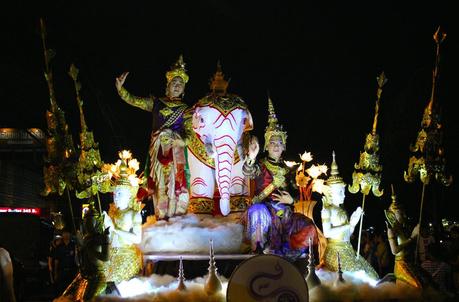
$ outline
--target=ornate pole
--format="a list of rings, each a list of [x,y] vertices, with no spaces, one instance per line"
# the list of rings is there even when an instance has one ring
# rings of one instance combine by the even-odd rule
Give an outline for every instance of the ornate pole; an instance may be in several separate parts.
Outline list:
[[[451,175],[447,176],[445,172],[446,162],[444,155],[444,150],[442,144],[443,137],[442,132],[443,128],[440,119],[440,115],[438,107],[436,103],[436,92],[439,73],[440,51],[440,46],[447,36],[439,27],[433,36],[436,46],[436,53],[434,69],[432,75],[432,88],[429,102],[425,109],[421,123],[421,129],[418,133],[416,143],[410,146],[410,151],[413,153],[409,160],[408,171],[404,171],[404,178],[406,182],[413,183],[418,176],[423,184],[422,189],[418,224],[421,228],[422,221],[424,200],[426,187],[432,178],[444,186],[449,186],[453,180]],[[415,260],[416,264],[418,260],[418,249],[421,235],[417,235]]]
[[[383,190],[379,191],[379,186],[381,181],[382,165],[379,164],[379,135],[376,133],[379,113],[380,101],[383,87],[387,81],[387,80],[383,71],[377,79],[378,87],[376,94],[377,98],[375,108],[375,112],[372,129],[371,133],[367,135],[364,147],[364,151],[360,153],[359,164],[355,163],[354,167],[355,169],[352,176],[353,180],[352,186],[348,186],[349,191],[354,194],[361,191],[362,195],[362,211],[364,211],[365,205],[365,200],[371,189],[372,193],[377,197],[381,197],[383,194]],[[362,216],[360,220],[357,251],[356,257],[360,257],[360,252],[361,236],[364,216]]]
[[[78,198],[87,198],[92,199],[96,194],[97,198],[99,211],[102,214],[102,210],[100,201],[99,192],[94,184],[93,178],[96,174],[103,164],[98,147],[98,143],[95,142],[93,132],[88,131],[83,110],[83,101],[80,94],[81,88],[81,84],[78,80],[79,71],[73,63],[70,67],[68,74],[72,79],[74,83],[77,105],[79,109],[81,130],[80,135],[80,154],[77,166],[77,174],[79,186],[77,194],[76,194]]]
[[[69,132],[69,128],[63,111],[59,107],[56,100],[53,82],[53,75],[50,66],[50,60],[54,57],[54,52],[46,47],[46,33],[44,21],[40,19],[41,36],[44,55],[45,67],[45,77],[48,87],[50,99],[50,109],[46,111],[47,127],[48,125],[46,142],[47,152],[43,171],[45,187],[40,195],[46,196],[57,193],[60,197],[67,189],[67,193],[70,213],[72,217],[72,222],[75,233],[76,231],[72,206],[69,192],[73,187],[76,179],[74,162],[75,156],[75,150],[72,137]]]

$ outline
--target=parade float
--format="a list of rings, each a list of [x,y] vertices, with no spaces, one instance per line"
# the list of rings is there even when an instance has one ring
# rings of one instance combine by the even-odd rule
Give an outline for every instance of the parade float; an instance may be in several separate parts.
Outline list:
[[[353,247],[350,240],[357,226],[360,244],[365,197],[371,191],[378,198],[384,193],[379,188],[382,170],[379,164],[377,124],[382,87],[387,82],[383,73],[378,79],[377,100],[373,126],[353,175],[349,191],[363,193],[362,205],[349,216],[344,208],[346,185],[338,169],[338,155],[334,155],[327,165],[312,164],[312,155],[307,152],[300,156],[302,162],[284,161],[282,154],[286,147],[287,134],[280,124],[270,97],[267,108],[250,108],[254,110],[267,110],[268,116],[263,145],[267,155],[264,159],[258,156],[259,142],[248,132],[254,127],[249,107],[239,96],[227,92],[228,85],[219,63],[211,82],[210,93],[189,107],[181,100],[188,78],[182,56],[166,73],[166,95],[162,97],[136,97],[123,87],[127,72],[116,79],[116,87],[121,98],[127,103],[152,113],[153,123],[147,163],[143,172],[131,151],[120,150],[118,159],[112,164],[103,164],[93,137],[85,122],[76,67],[72,66],[69,73],[75,84],[81,127],[79,151],[74,147],[63,112],[57,104],[42,22],[46,78],[50,93],[51,107],[47,113],[48,127],[48,157],[45,168],[45,195],[67,193],[68,203],[72,191],[88,205],[77,238],[83,256],[79,274],[57,301],[361,301],[388,300],[407,301],[444,298],[426,281],[417,275],[417,263],[410,262],[408,244],[416,242],[417,231],[402,229],[402,208],[393,191],[391,205],[386,212],[391,249],[396,258],[393,278],[381,278]],[[412,158],[405,178],[410,182],[419,172],[425,185],[431,176],[448,185],[452,180],[445,178],[438,161],[444,163],[437,145],[425,131],[440,131],[432,121],[435,84],[427,110],[430,123],[423,123],[427,149],[420,146],[416,150],[431,157]],[[312,213],[317,201],[312,200],[312,192],[321,196],[321,229],[315,224]],[[154,213],[142,224],[141,211],[145,203],[153,203]],[[109,208],[101,206],[99,194],[113,193]],[[437,32],[437,58],[433,81],[438,74],[439,46],[444,36],[439,41]],[[231,262],[233,266],[223,274],[216,265]],[[192,264],[205,261],[207,269],[199,275],[200,270]],[[433,150],[438,156],[432,159]]]

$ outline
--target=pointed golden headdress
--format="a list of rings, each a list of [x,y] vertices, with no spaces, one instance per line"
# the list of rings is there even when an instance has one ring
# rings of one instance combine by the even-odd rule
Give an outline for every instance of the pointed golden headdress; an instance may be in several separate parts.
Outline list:
[[[186,73],[185,64],[183,60],[183,56],[181,55],[180,55],[178,60],[177,61],[166,74],[167,82],[169,84],[173,78],[178,77],[182,78],[185,84],[189,81],[189,77]]]
[[[391,198],[392,200],[391,204],[388,209],[384,211],[386,218],[392,228],[396,224],[397,218],[396,220],[395,212],[400,211],[400,210],[404,211],[403,205],[398,202],[396,196],[395,192],[394,187],[395,186],[391,185],[392,193]]]
[[[403,209],[403,207],[397,200],[397,198],[395,192],[394,187],[395,186],[391,185],[392,193],[391,197],[392,201],[388,209],[389,211],[393,212],[397,210]]]
[[[345,186],[346,185],[343,180],[342,178],[339,174],[338,166],[335,159],[335,153],[333,150],[332,157],[333,155],[333,160],[331,165],[330,174],[329,178],[325,181],[325,184],[328,185],[333,185],[337,184]]]
[[[225,95],[227,91],[227,89],[229,82],[224,79],[224,76],[220,62],[218,60],[217,65],[217,69],[213,77],[210,82],[210,88],[212,92],[212,93],[220,95]]]
[[[283,131],[283,127],[278,122],[278,121],[274,108],[272,101],[269,96],[268,99],[268,124],[265,130],[265,141],[264,150],[267,150],[267,145],[268,147],[270,139],[274,136],[279,136],[282,140],[282,144],[286,145],[287,136],[287,132]]]

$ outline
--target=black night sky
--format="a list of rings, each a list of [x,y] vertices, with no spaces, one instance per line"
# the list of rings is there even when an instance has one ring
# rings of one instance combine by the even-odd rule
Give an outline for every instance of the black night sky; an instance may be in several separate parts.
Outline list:
[[[124,87],[136,95],[163,95],[165,87],[164,72],[183,53],[190,77],[186,90],[186,102],[191,105],[208,92],[208,83],[219,59],[226,77],[231,79],[228,91],[239,95],[247,102],[254,118],[255,126],[254,134],[261,138],[267,121],[267,90],[271,95],[280,121],[289,133],[287,159],[296,160],[305,149],[314,155],[314,163],[330,163],[332,150],[336,151],[340,173],[350,183],[354,164],[363,148],[364,138],[371,129],[376,97],[376,78],[383,70],[389,80],[383,90],[378,131],[381,137],[381,160],[384,167],[382,184],[387,193],[379,200],[373,197],[368,199],[367,206],[371,220],[382,220],[382,210],[390,203],[389,184],[396,184],[400,201],[408,205],[412,216],[417,217],[421,188],[420,184],[405,184],[402,172],[407,169],[410,144],[415,142],[423,111],[430,96],[435,47],[432,36],[439,24],[448,35],[442,46],[438,102],[443,109],[444,141],[448,169],[457,179],[450,188],[429,185],[426,197],[426,213],[436,209],[451,219],[459,216],[451,210],[458,200],[459,144],[459,122],[453,105],[459,99],[456,85],[459,55],[459,28],[455,12],[446,1],[406,4],[395,1],[374,2],[358,5],[345,1],[336,6],[321,5],[319,1],[204,1],[148,1],[156,4],[142,5],[135,1],[112,2],[92,1],[36,1],[26,5],[23,1],[2,12],[0,92],[1,103],[0,126],[17,128],[34,127],[46,129],[45,112],[49,106],[48,90],[43,74],[44,64],[39,31],[39,18],[44,17],[48,32],[47,43],[57,53],[52,65],[58,102],[64,112],[77,142],[79,129],[79,121],[72,81],[67,72],[71,63],[79,67],[87,125],[95,133],[104,162],[115,162],[118,149],[129,149],[144,163],[148,144],[151,121],[149,114],[122,102],[115,91],[114,78],[124,71],[131,71]],[[347,194],[347,207],[353,209],[361,203],[361,195]]]

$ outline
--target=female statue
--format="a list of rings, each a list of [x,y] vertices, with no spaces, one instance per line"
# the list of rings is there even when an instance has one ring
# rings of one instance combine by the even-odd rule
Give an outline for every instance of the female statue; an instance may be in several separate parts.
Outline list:
[[[121,159],[115,164],[111,166],[111,170],[115,178],[114,195],[114,203],[110,203],[110,208],[108,214],[104,212],[104,224],[105,228],[110,227],[110,248],[109,252],[110,256],[106,266],[106,275],[107,281],[111,281],[116,284],[124,280],[128,280],[138,274],[142,266],[142,255],[140,250],[137,245],[141,242],[142,226],[142,218],[140,212],[143,207],[141,203],[136,200],[136,194],[138,190],[140,180],[136,177],[136,172],[138,168],[138,163],[135,159],[131,159],[131,154],[128,150],[119,153]]]
[[[103,230],[103,224],[102,217],[94,207],[94,203],[91,203],[88,211],[84,214],[83,221],[83,234],[78,232],[77,237],[81,252],[81,262],[80,271],[72,282],[67,288],[62,295],[72,300],[81,302],[90,301],[95,297],[105,293],[106,285],[106,279],[104,271],[104,262],[109,259],[109,228]]]
[[[385,211],[386,218],[387,232],[390,248],[395,257],[394,274],[397,283],[405,284],[420,289],[424,288],[427,284],[431,283],[426,273],[421,268],[414,265],[414,248],[416,243],[416,239],[419,234],[419,224],[415,226],[411,232],[408,226],[405,212],[401,204],[397,202],[393,187],[392,189],[392,202],[388,210]]]
[[[361,256],[357,257],[355,252],[350,242],[350,238],[354,230],[362,215],[362,210],[360,206],[355,210],[349,219],[347,213],[341,206],[345,198],[345,189],[346,185],[339,175],[338,167],[335,160],[335,155],[333,152],[333,161],[331,167],[331,174],[325,183],[323,202],[323,208],[321,212],[323,231],[324,236],[327,238],[327,246],[324,253],[324,264],[326,268],[332,271],[338,271],[338,253],[340,258],[342,271],[357,271],[362,270],[366,272],[369,276],[375,280],[379,278],[375,270]]]
[[[268,156],[256,162],[255,160],[259,150],[258,142],[255,137],[251,139],[247,158],[243,167],[243,173],[255,180],[255,195],[245,217],[247,226],[246,236],[250,239],[253,252],[258,248],[263,248],[266,252],[284,255],[294,258],[302,255],[309,246],[308,239],[312,238],[314,243],[317,244],[317,234],[313,221],[300,213],[294,213],[293,208],[294,199],[288,191],[293,184],[293,175],[282,159],[282,155],[285,150],[287,134],[278,123],[271,100],[269,100],[269,114],[268,125],[265,132],[265,145],[264,149],[268,151]]]

